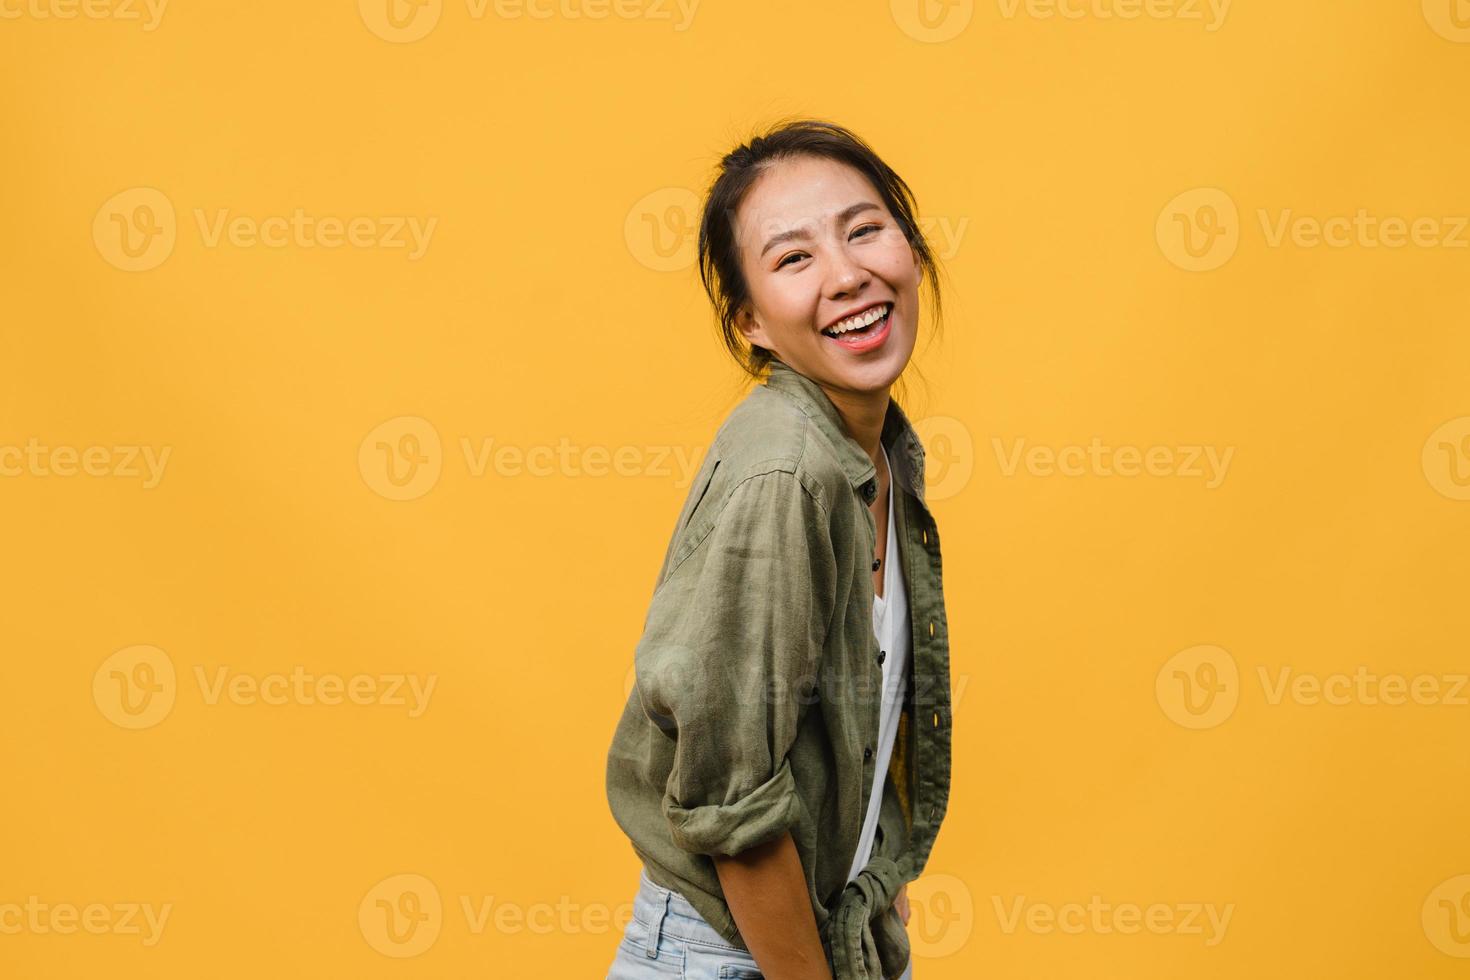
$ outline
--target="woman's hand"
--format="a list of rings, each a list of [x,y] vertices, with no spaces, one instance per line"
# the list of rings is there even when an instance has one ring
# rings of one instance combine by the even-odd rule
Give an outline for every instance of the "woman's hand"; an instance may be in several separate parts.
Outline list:
[[[910,910],[906,892],[906,881],[901,887],[895,898],[893,905],[898,911],[904,925],[907,926],[910,915]]]

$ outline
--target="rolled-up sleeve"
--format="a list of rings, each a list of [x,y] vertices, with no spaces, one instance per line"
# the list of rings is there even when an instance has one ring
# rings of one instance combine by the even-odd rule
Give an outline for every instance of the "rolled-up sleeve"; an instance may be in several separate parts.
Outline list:
[[[656,589],[635,658],[638,689],[645,712],[675,744],[662,806],[675,845],[693,853],[732,855],[780,835],[797,823],[800,807],[789,756],[805,713],[817,700],[821,657],[835,602],[837,569],[827,514],[793,470],[776,469],[745,477],[736,484],[700,540]]]

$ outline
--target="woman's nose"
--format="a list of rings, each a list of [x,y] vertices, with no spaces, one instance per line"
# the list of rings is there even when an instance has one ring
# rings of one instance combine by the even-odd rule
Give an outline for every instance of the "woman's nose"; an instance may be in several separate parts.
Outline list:
[[[869,273],[859,264],[855,262],[843,252],[839,251],[834,257],[829,279],[829,290],[833,298],[840,298],[857,290],[867,283],[870,277]]]

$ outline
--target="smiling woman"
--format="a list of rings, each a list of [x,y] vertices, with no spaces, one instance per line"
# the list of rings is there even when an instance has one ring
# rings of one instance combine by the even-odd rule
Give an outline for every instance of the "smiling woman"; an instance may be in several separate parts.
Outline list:
[[[857,136],[828,122],[793,121],[725,155],[706,199],[699,237],[700,269],[727,347],[747,376],[761,380],[718,429],[675,524],[634,658],[636,678],[607,753],[606,786],[612,813],[643,864],[633,914],[608,978],[772,976],[787,980],[889,980],[911,976],[906,883],[921,874],[947,807],[950,777],[950,683],[938,530],[924,499],[924,449],[892,389],[910,364],[920,321],[919,285],[926,280],[938,329],[938,269],[916,221],[914,199],[903,181]]]
[[[815,325],[821,333],[847,317],[883,302],[895,306],[903,329],[884,355],[847,366],[869,381],[886,373],[900,374],[912,353],[918,316],[917,284],[925,279],[936,335],[943,323],[937,263],[916,217],[917,208],[908,185],[854,134],[830,123],[798,120],[729,153],[706,201],[699,234],[700,275],[713,304],[727,350],[751,377],[758,379],[777,351],[776,336],[795,341]],[[816,321],[817,294],[824,286],[822,275],[867,276],[877,281],[860,302],[826,312],[833,320]],[[810,335],[809,342],[782,347],[786,362],[811,377],[812,362],[803,355],[823,350]],[[862,353],[879,348],[880,342],[860,347]]]

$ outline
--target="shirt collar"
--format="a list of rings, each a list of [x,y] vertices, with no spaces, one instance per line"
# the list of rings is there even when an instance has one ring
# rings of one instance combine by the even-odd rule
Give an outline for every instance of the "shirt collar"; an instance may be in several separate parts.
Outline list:
[[[876,468],[867,454],[847,430],[836,407],[818,384],[774,356],[769,363],[769,371],[765,385],[794,399],[832,446],[850,483],[869,503],[876,495]],[[907,416],[894,397],[890,397],[880,438],[887,451],[895,482],[923,501],[925,449]]]

